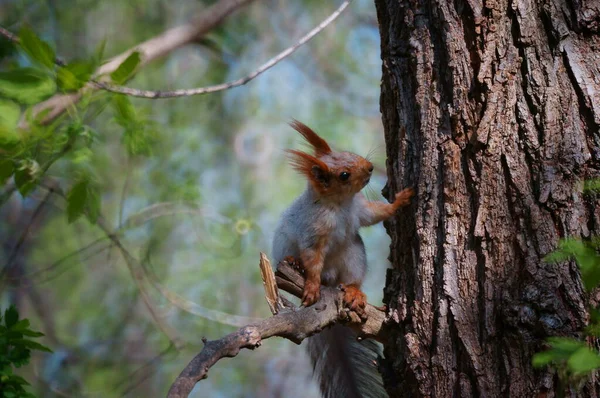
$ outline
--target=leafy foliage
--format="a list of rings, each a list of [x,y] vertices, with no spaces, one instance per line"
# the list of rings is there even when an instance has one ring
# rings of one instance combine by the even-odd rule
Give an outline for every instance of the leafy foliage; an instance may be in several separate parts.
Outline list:
[[[60,89],[66,92],[80,90],[90,79],[96,66],[94,62],[90,61],[75,61],[67,65],[59,67],[57,71],[57,82]]]
[[[600,353],[595,349],[590,348],[583,338],[561,337],[552,337],[547,340],[550,349],[537,353],[533,357],[533,366],[539,368],[549,366],[556,368],[563,383],[574,385],[578,382],[585,379],[590,373],[600,368]],[[573,260],[577,263],[581,272],[582,281],[587,291],[591,291],[600,285],[600,240],[596,238],[589,240],[573,238],[568,238],[560,241],[556,250],[545,257],[546,262],[558,262]],[[583,334],[595,339],[600,337],[600,308],[591,306],[590,311],[590,321]],[[594,186],[597,182],[587,182],[586,186]]]
[[[5,72],[0,72],[0,95],[8,99],[11,99],[22,104],[27,105],[35,104],[47,98],[56,92],[56,83],[51,77],[39,70],[33,68],[25,67]]]
[[[169,89],[204,86],[244,76],[275,53],[290,45],[300,30],[306,31],[320,21],[326,11],[319,2],[288,4],[285,13],[274,13],[267,7],[234,14],[201,41],[142,66],[135,52],[112,74],[99,75],[99,67],[107,60],[203,11],[200,3],[189,0],[176,4],[141,1],[107,3],[77,0],[70,2],[16,2],[5,10],[3,27],[18,29],[20,44],[0,39],[0,74],[10,74],[0,82],[0,178],[4,184],[0,200],[11,200],[2,210],[10,214],[14,203],[19,205],[20,224],[0,229],[7,250],[12,251],[27,223],[32,223],[24,245],[17,252],[5,296],[39,292],[52,327],[54,353],[39,360],[33,351],[30,365],[19,371],[28,373],[34,365],[40,395],[97,396],[107,397],[164,395],[170,383],[196,348],[192,343],[175,359],[161,356],[171,342],[143,307],[147,299],[168,328],[174,327],[182,341],[196,342],[198,333],[215,336],[230,332],[231,326],[192,316],[170,304],[163,295],[152,289],[141,291],[133,280],[146,284],[148,275],[170,290],[206,308],[255,317],[267,316],[256,268],[239,266],[255,263],[257,248],[269,248],[268,234],[275,217],[304,187],[285,163],[279,150],[298,142],[294,135],[286,132],[285,121],[292,115],[308,121],[346,149],[359,152],[383,144],[378,129],[378,37],[372,2],[355,3],[354,12],[363,15],[338,26],[343,37],[354,31],[369,31],[374,45],[364,45],[364,36],[349,35],[350,41],[339,41],[330,34],[318,38],[323,45],[306,46],[303,57],[288,60],[245,87],[207,95],[165,100],[137,99],[90,88],[92,79],[127,85],[151,89]],[[251,363],[237,361],[202,386],[205,396],[264,396],[265,367],[279,354],[288,363],[288,344],[273,342]],[[383,271],[371,273],[372,298],[379,296],[384,277],[385,255],[389,239],[382,228],[372,228],[364,236],[373,251],[372,266]],[[46,112],[35,116],[33,109],[41,101],[82,88],[79,101],[49,123]],[[118,238],[134,260],[132,273],[120,249],[109,240],[109,232]],[[307,371],[286,373],[287,384],[298,385],[306,381]],[[334,64],[313,49],[329,48],[338,58]],[[317,396],[312,386],[289,396]],[[371,78],[358,81],[357,72],[365,70]],[[93,224],[100,208],[103,224]],[[369,132],[348,137],[347,130]],[[71,302],[77,296],[77,306],[62,305]],[[352,64],[370,66],[358,70]]]
[[[48,43],[40,39],[28,26],[25,26],[21,29],[19,37],[21,46],[24,52],[35,62],[48,69],[53,69],[55,61],[55,55],[54,51]]]
[[[20,31],[18,48],[31,62],[33,66],[18,66],[0,73],[0,150],[3,156],[0,162],[0,183],[13,176],[15,186],[23,197],[29,195],[43,180],[50,167],[60,161],[66,161],[66,177],[72,181],[72,186],[67,195],[67,217],[70,223],[84,214],[93,224],[98,217],[101,205],[100,191],[101,186],[93,176],[90,164],[94,157],[92,147],[95,141],[92,127],[86,123],[102,116],[108,103],[113,102],[114,119],[123,129],[122,142],[126,153],[131,156],[150,156],[157,129],[154,123],[136,111],[128,98],[103,92],[85,93],[83,99],[75,107],[52,123],[44,122],[45,113],[32,117],[31,105],[38,104],[58,91],[69,92],[79,90],[89,82],[102,59],[104,48],[104,41],[100,44],[94,54],[86,59],[75,60],[71,62],[57,61],[55,53],[51,46],[35,34],[31,27],[25,26]],[[132,52],[110,76],[115,83],[123,83],[132,77],[141,59],[139,52]],[[26,121],[27,131],[21,130],[19,119]]]
[[[132,77],[135,71],[141,60],[140,53],[136,51],[130,54],[121,64],[115,71],[111,73],[111,78],[115,84],[123,84]]]
[[[5,310],[4,315],[0,314],[0,397],[10,398],[25,397],[35,397],[32,394],[27,392],[24,387],[30,384],[22,377],[14,374],[14,368],[18,368],[29,363],[32,350],[52,352],[48,347],[38,343],[32,339],[43,336],[43,334],[30,329],[30,323],[28,319],[19,319],[19,314],[15,307],[12,306]]]
[[[75,184],[73,186],[67,195],[67,211],[68,221],[72,222],[79,218],[81,215],[85,214],[91,223],[95,223],[100,213],[100,195],[98,187],[88,178],[83,177]]]

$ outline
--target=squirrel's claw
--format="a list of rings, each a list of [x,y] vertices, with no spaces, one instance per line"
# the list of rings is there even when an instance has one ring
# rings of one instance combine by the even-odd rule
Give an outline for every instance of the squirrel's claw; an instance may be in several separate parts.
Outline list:
[[[400,192],[396,193],[395,197],[394,206],[397,208],[399,208],[407,205],[410,204],[410,200],[412,196],[414,196],[415,192],[413,188],[406,188]]]
[[[366,296],[357,286],[353,285],[344,285],[340,285],[340,289],[344,292],[344,296],[343,300],[346,307],[355,312],[362,320],[366,319],[365,307],[367,302],[366,300]]]
[[[307,280],[304,287],[302,298],[302,306],[307,307],[318,301],[320,297],[320,285],[318,284],[312,283]]]

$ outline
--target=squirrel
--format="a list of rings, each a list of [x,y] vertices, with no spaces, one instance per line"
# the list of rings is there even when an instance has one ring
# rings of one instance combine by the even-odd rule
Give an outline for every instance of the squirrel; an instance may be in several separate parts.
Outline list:
[[[360,192],[369,182],[374,168],[370,161],[354,153],[333,151],[325,140],[303,123],[293,120],[289,125],[302,135],[314,150],[314,155],[298,150],[287,150],[291,165],[308,180],[307,188],[282,215],[273,240],[272,254],[276,264],[282,261],[294,262],[304,270],[305,282],[302,298],[302,305],[309,306],[320,300],[320,285],[339,286],[344,293],[343,304],[363,318],[366,296],[361,290],[367,267],[365,247],[359,233],[359,228],[376,224],[393,216],[400,207],[408,205],[415,192],[410,187],[396,194],[393,203],[368,201]],[[339,325],[335,326],[308,339],[308,349],[324,398],[343,397],[377,397],[386,396],[381,379],[375,365],[379,350],[376,342],[367,340],[359,342],[351,329]]]

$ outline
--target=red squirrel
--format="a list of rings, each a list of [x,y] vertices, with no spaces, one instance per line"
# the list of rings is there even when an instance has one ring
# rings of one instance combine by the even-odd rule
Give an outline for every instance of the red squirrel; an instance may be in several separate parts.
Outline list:
[[[307,188],[282,215],[274,236],[272,253],[276,264],[284,260],[297,262],[304,270],[306,279],[302,299],[303,306],[310,306],[319,300],[321,284],[328,286],[342,286],[345,305],[362,317],[366,303],[366,296],[361,290],[367,267],[365,247],[358,232],[360,227],[369,226],[392,217],[400,207],[408,205],[414,192],[410,187],[396,194],[393,203],[367,201],[360,191],[369,183],[373,170],[373,164],[368,160],[354,153],[333,151],[325,140],[304,124],[294,120],[290,125],[304,137],[314,150],[314,155],[296,150],[288,150],[292,166],[308,180]],[[344,397],[349,398],[386,396],[382,381],[375,365],[380,349],[375,342],[368,340],[359,343],[352,329],[339,325],[334,326],[308,339],[308,349],[324,398]]]
[[[365,249],[358,231],[360,227],[373,225],[393,216],[399,208],[408,204],[414,193],[410,187],[396,194],[393,203],[367,201],[360,191],[369,183],[373,170],[373,164],[368,160],[354,153],[333,151],[324,139],[303,123],[295,120],[289,124],[304,137],[315,151],[314,156],[298,150],[288,150],[292,166],[308,179],[308,187],[300,197],[283,213],[273,241],[273,255],[276,263],[290,257],[298,261],[305,272],[306,279],[302,299],[303,306],[310,306],[320,298],[320,285],[341,286],[345,293],[344,301],[350,309],[360,313],[366,304],[366,296],[360,289],[367,267]]]

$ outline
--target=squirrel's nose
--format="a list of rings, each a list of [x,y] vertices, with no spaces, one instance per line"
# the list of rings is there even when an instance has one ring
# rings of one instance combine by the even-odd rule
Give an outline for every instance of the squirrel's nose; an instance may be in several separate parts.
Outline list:
[[[372,173],[374,169],[374,168],[373,164],[370,164],[370,166],[368,168],[369,173]]]

